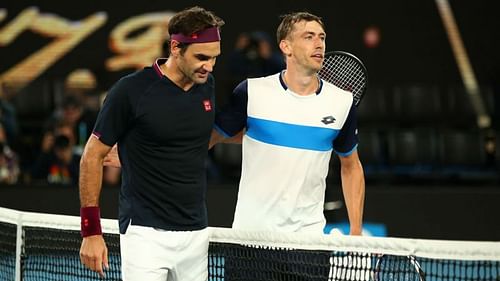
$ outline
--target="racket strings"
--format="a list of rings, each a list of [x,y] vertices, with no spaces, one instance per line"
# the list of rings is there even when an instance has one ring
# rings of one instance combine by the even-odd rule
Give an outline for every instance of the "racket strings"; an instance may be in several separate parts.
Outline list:
[[[420,281],[425,281],[425,275],[422,270],[418,262],[414,257],[410,256],[402,256],[382,255],[378,260],[374,272],[375,274],[373,279],[376,281],[393,281],[397,280]]]
[[[353,93],[354,98],[357,104],[362,95],[366,84],[366,76],[364,70],[357,61],[347,56],[341,55],[335,55],[331,56],[326,56],[323,67],[319,73],[320,77],[324,80],[333,84],[342,89]]]

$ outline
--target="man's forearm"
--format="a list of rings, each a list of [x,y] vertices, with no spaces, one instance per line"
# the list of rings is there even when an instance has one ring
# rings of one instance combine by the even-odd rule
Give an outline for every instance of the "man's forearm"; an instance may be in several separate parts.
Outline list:
[[[103,168],[103,160],[96,157],[88,156],[83,155],[80,165],[80,181],[79,185],[80,195],[80,199],[81,207],[98,206],[102,182]]]
[[[80,190],[80,202],[81,206],[80,210],[81,224],[81,234],[83,238],[102,234],[102,230],[100,222],[100,216],[99,199],[102,182],[103,168],[102,166],[104,157],[109,152],[110,147],[104,145],[92,136],[87,143],[80,164],[80,182],[79,186]]]
[[[231,143],[240,144],[242,143],[242,139],[244,132],[244,130],[241,131],[234,136],[232,137],[226,137],[221,134],[214,129],[213,129],[210,140],[209,145],[209,149],[211,149],[215,144],[220,143]]]
[[[361,235],[365,193],[365,185],[363,171],[360,164],[350,168],[346,167],[341,167],[342,183],[343,191],[349,218],[350,226],[350,235]]]

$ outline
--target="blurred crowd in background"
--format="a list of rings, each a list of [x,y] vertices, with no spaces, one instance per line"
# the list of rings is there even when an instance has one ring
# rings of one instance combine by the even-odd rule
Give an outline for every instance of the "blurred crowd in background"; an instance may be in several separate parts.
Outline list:
[[[336,5],[325,17],[328,30],[328,50],[344,50],[356,54],[368,68],[368,89],[358,109],[359,151],[367,182],[443,184],[462,182],[477,184],[500,182],[499,164],[500,160],[499,115],[500,71],[491,50],[496,50],[500,40],[481,35],[494,27],[495,13],[486,6],[467,2],[453,3],[478,79],[480,96],[491,119],[491,126],[479,127],[473,103],[465,89],[439,16],[432,1],[401,3],[391,1],[367,3],[355,20],[346,12],[359,4],[352,2],[338,2],[324,1],[318,6],[299,1],[285,5],[269,5],[265,12],[255,5],[245,6],[246,13],[234,16],[233,6],[239,7],[237,2],[217,6],[224,18],[230,18],[231,26],[223,30],[223,52],[215,68],[217,107],[222,106],[236,85],[244,79],[277,73],[284,68],[284,62],[271,31],[283,12],[305,6],[322,15],[322,6]],[[82,8],[80,19],[75,20],[66,14],[70,9],[56,5],[44,9],[13,2],[11,10],[0,8],[0,21],[4,20],[0,34],[0,47],[5,47],[2,54],[7,54],[0,78],[5,78],[17,66],[16,78],[24,79],[27,71],[27,85],[0,84],[0,182],[4,184],[58,184],[74,186],[78,183],[79,161],[85,144],[92,131],[101,104],[110,86],[122,75],[160,53],[165,20],[173,12],[150,13],[159,9],[154,5],[120,10],[112,15],[105,2],[98,9],[89,2],[72,3]],[[237,183],[240,175],[241,145],[220,144],[210,151],[207,166],[208,180],[214,183]],[[87,26],[89,38],[80,37],[77,45],[51,53],[53,60],[48,64],[39,54],[44,51],[46,41],[57,43],[69,31],[80,36],[80,30],[74,26]],[[103,184],[115,186],[120,184],[120,169],[105,168]],[[329,179],[339,182],[338,163],[332,160]],[[28,57],[37,63],[38,72],[32,71],[31,66],[24,63]],[[30,25],[25,24],[22,16],[31,17]],[[170,3],[174,9],[185,3]],[[474,14],[482,15],[478,18],[470,18]]]

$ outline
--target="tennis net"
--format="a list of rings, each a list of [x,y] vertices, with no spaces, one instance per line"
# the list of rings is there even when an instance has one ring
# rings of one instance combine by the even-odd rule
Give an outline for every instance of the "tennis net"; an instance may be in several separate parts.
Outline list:
[[[210,228],[209,264],[208,262],[209,280],[217,281],[248,280],[329,280],[333,281],[348,280],[475,280],[500,280],[500,242],[480,242],[343,236],[339,235],[323,235],[275,233],[238,231],[224,228]],[[79,259],[79,250],[81,239],[79,232],[79,217],[24,212],[0,208],[0,280],[121,280],[120,267],[119,237],[116,220],[103,219],[102,224],[109,252],[110,269],[105,272],[106,276],[102,278],[82,266]]]

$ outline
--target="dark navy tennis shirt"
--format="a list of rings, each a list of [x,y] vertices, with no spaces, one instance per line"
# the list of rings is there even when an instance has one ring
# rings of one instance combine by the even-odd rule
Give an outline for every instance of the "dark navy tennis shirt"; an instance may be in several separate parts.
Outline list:
[[[208,151],[208,144],[214,120],[214,77],[210,75],[205,84],[196,84],[186,92],[161,73],[159,66],[167,59],[159,59],[154,65],[127,76],[118,81],[108,93],[95,125],[94,134],[105,144],[111,146],[117,143],[122,169],[122,185],[120,193],[120,208],[119,212],[120,232],[124,234],[129,224],[153,227],[166,230],[181,231],[198,230],[207,227],[206,196],[206,174],[205,163]]]

